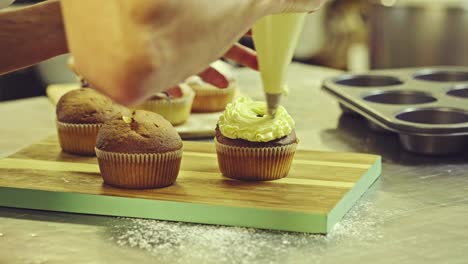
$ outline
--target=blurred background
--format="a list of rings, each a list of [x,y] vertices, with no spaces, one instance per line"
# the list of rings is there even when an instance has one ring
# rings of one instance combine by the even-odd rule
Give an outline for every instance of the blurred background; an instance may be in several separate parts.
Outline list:
[[[414,67],[419,66],[452,65],[468,66],[468,0],[332,0],[327,6],[316,13],[309,15],[295,54],[295,61],[315,65],[357,72],[372,69]],[[0,101],[44,95],[47,84],[77,82],[74,76],[66,66],[67,56],[59,56],[35,66],[6,75],[0,76]],[[42,1],[33,1],[17,0],[11,9]],[[253,47],[251,40],[243,37],[241,43]]]

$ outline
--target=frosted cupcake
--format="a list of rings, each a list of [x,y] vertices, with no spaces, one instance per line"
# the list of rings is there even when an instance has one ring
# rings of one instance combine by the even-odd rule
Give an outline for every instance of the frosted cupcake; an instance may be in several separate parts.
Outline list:
[[[298,142],[294,129],[295,123],[284,107],[279,106],[275,118],[267,115],[267,105],[263,102],[252,101],[250,98],[242,97],[227,106],[225,111],[220,117],[216,130],[216,136],[215,141],[219,167],[223,175],[227,177],[241,180],[258,181],[262,181],[279,179],[287,176],[289,172]]]
[[[162,116],[166,119],[173,125],[179,125],[184,123],[189,118],[195,94],[193,90],[186,84],[182,84],[177,87],[166,92],[156,94],[152,97],[140,105],[134,108],[144,110],[145,110],[157,113]]]
[[[201,78],[197,76],[193,76],[187,79],[186,83],[195,91],[195,96],[194,101],[192,107],[192,112],[204,113],[211,112],[216,112],[223,111],[228,103],[232,101],[235,95],[237,88],[236,82],[228,65],[221,61],[217,61],[211,65],[213,67],[221,73],[228,79],[229,83],[229,87],[222,89],[218,88],[208,83],[204,82]]]
[[[182,156],[182,141],[177,132],[169,122],[159,115],[152,112],[140,110],[136,110],[127,115],[116,117],[106,122],[99,131],[96,144],[96,153],[102,177],[105,183],[116,187],[141,189],[165,187],[174,183],[178,175]]]
[[[56,114],[57,118],[56,123],[60,145],[63,151],[74,154],[83,155],[95,155],[94,148],[98,131],[105,121],[125,110],[123,106],[115,104],[112,100],[92,89],[91,88],[72,90],[61,97],[56,106]]]

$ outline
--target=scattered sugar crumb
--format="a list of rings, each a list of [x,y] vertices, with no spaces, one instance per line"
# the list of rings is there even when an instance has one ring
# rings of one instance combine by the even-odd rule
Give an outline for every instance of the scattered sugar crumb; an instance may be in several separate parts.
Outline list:
[[[38,235],[34,233],[33,233],[29,235],[32,237],[36,237]]]
[[[0,233],[0,237],[3,237],[5,235],[2,233]]]
[[[334,229],[326,236],[312,234],[271,231],[249,228],[218,226],[140,219],[134,219],[124,218],[111,228],[109,240],[121,246],[137,248],[144,250],[157,257],[160,262],[183,263],[247,263],[258,262],[259,258],[264,263],[281,262],[279,263],[293,262],[298,263],[298,259],[305,252],[318,259],[311,260],[309,256],[306,263],[320,260],[321,252],[331,245],[360,242],[372,244],[383,237],[379,232],[377,228],[388,215],[383,214],[373,210],[373,206],[370,202],[359,201],[342,221],[335,225]]]

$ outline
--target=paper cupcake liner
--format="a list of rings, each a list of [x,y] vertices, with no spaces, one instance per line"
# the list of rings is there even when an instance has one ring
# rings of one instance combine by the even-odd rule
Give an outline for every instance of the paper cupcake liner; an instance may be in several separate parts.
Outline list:
[[[64,123],[56,120],[56,123],[60,145],[63,151],[74,154],[82,155],[91,156],[95,155],[95,147],[97,135],[100,128],[103,124],[82,124]]]
[[[195,92],[195,98],[193,101],[192,112],[199,113],[206,113],[219,112],[225,109],[227,105],[231,102],[234,97],[236,90],[235,86],[232,86],[225,89],[198,89],[194,88]]]
[[[113,186],[124,188],[139,189],[159,188],[169,186],[175,182],[179,172],[182,156],[182,149],[165,153],[133,154],[102,151],[96,148],[96,153],[102,178],[106,184]]]
[[[193,91],[189,90],[187,93],[187,95],[181,98],[165,99],[152,99],[145,102],[135,108],[150,111],[157,113],[161,115],[173,125],[178,125],[184,123],[188,118],[191,112],[192,105],[195,95]]]
[[[278,179],[285,177],[288,175],[293,159],[297,145],[296,143],[283,146],[259,148],[257,147],[237,147],[227,145],[217,142],[215,138],[215,142],[219,167],[223,175],[227,177],[240,180],[255,181],[266,181]]]

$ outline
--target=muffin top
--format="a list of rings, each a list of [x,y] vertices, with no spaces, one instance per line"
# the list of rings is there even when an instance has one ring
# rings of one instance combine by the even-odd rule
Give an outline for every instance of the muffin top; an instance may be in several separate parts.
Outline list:
[[[275,117],[268,115],[267,110],[267,106],[265,102],[253,101],[252,99],[245,97],[240,97],[232,103],[228,104],[224,112],[220,117],[218,123],[218,129],[223,136],[230,139],[240,139],[252,142],[269,142],[283,138],[289,135],[294,131],[295,123],[284,107],[280,106],[277,110]]]
[[[153,112],[141,110],[135,110],[126,115],[116,116],[106,122],[101,128],[98,133],[96,146],[99,150],[112,152],[127,153],[163,153],[178,150],[182,148],[182,141],[179,135],[173,126],[161,116]]]
[[[62,96],[57,104],[56,113],[58,121],[65,123],[86,124],[92,124],[103,123],[111,117],[118,114],[123,111],[124,107],[115,103],[109,98],[90,88],[83,88],[81,89],[73,90]]]

